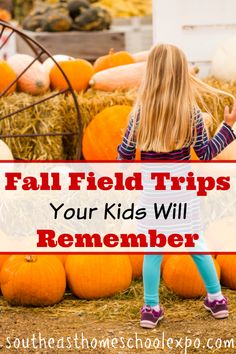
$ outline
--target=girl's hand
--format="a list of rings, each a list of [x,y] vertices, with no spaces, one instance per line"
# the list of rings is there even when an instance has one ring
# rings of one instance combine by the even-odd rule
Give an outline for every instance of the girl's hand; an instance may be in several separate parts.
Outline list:
[[[236,121],[236,101],[235,99],[231,113],[230,112],[229,107],[227,106],[225,107],[224,114],[224,119],[225,123],[231,127],[233,126]]]

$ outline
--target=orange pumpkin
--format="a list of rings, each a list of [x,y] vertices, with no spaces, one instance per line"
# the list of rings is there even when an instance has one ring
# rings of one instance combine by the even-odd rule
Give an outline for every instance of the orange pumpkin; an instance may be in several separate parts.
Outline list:
[[[209,129],[212,123],[212,119],[210,115],[208,113],[204,112],[202,112],[202,116],[203,118],[204,124],[208,137],[209,138],[210,138]],[[190,150],[191,160],[199,160],[199,159],[193,147],[192,146]],[[195,68],[196,67],[191,68],[194,70]]]
[[[172,255],[168,255],[166,254],[164,255],[163,256],[163,257],[161,265],[161,273],[163,273],[164,268],[168,260],[171,256]]]
[[[0,270],[1,270],[3,265],[6,260],[7,259],[11,256],[8,255],[0,254]]]
[[[130,260],[132,269],[132,275],[133,279],[136,279],[141,277],[142,275],[143,264],[144,256],[142,255],[129,255]]]
[[[193,160],[199,160],[198,156],[196,155],[195,151],[191,146],[190,152],[191,160],[195,161]]]
[[[166,286],[176,294],[184,298],[194,298],[199,297],[204,295],[206,291],[203,281],[191,256],[187,255],[178,255],[176,256],[171,256],[167,261],[163,271],[163,278]],[[220,277],[220,266],[215,259],[214,262],[217,272],[219,279]]]
[[[10,256],[11,255],[4,254],[0,254],[0,272],[4,263]],[[0,237],[3,243],[5,242],[3,241],[7,239],[7,237],[0,229]],[[0,154],[0,160],[1,158],[1,152]],[[1,144],[0,145],[0,151],[1,149]],[[2,141],[0,141],[0,143],[2,143]],[[8,161],[8,158],[7,159]]]
[[[114,49],[110,49],[109,54],[105,56],[103,56],[99,58],[95,61],[94,66],[95,72],[97,72],[111,68],[123,65],[131,64],[135,62],[134,57],[133,59],[132,55],[125,51],[122,51],[115,53]]]
[[[107,297],[124,290],[128,288],[132,279],[132,270],[130,260],[127,255],[69,255],[66,261],[65,267],[69,286],[73,293],[80,298],[87,299],[91,299]]]
[[[0,8],[0,20],[7,22],[9,22],[11,20],[11,16],[10,12],[4,9]]]
[[[3,266],[3,265],[5,262],[10,256],[8,255],[0,255],[0,273],[1,271],[1,270]]]
[[[18,90],[32,95],[40,95],[46,93],[49,88],[50,82],[48,73],[44,70],[43,66],[39,61],[35,61],[33,65],[32,64],[23,75],[19,78],[17,82]],[[16,54],[8,59],[9,64],[16,74],[18,76],[33,62],[34,58],[28,55],[20,54]]]
[[[78,92],[85,90],[88,86],[91,78],[94,73],[94,69],[92,65],[88,61],[81,59],[76,59],[78,60],[64,61],[58,63],[63,70],[70,82],[74,90]],[[55,90],[64,90],[68,88],[68,85],[66,81],[58,67],[54,65],[50,73],[51,87]]]
[[[228,287],[233,290],[236,290],[236,255],[218,255],[217,258],[217,260],[221,268],[221,282],[224,286]]]
[[[124,133],[127,126],[129,115],[131,111],[132,107],[130,106],[125,106],[117,105],[105,109],[97,115],[93,119],[85,130],[83,138],[83,154],[86,160],[92,160],[112,160],[116,159],[117,155],[117,146],[121,143],[122,137]]]
[[[16,74],[6,61],[0,60],[0,95],[16,78]],[[13,93],[16,89],[16,84],[15,84],[5,93],[8,94]]]
[[[61,255],[57,255],[57,258],[61,261],[64,266],[66,261],[66,260],[68,256],[67,254],[59,254]]]
[[[17,255],[10,256],[4,263],[1,272],[1,289],[4,297],[11,305],[36,306],[44,306],[53,305],[62,300],[66,286],[66,277],[64,268],[60,261],[57,257],[48,255],[31,256]]]
[[[51,71],[55,64],[55,61],[54,63],[53,59],[58,63],[62,62],[63,61],[68,61],[75,60],[74,58],[66,55],[55,55],[51,58],[47,58],[43,63],[43,66],[45,70],[49,75]]]

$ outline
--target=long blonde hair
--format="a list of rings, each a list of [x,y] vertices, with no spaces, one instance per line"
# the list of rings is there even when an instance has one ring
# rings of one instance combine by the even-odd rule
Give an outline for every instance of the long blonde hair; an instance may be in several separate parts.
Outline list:
[[[218,90],[206,84],[190,74],[187,59],[183,51],[173,45],[167,44],[159,44],[152,49],[148,58],[145,78],[140,89],[136,103],[133,111],[134,123],[134,127],[137,126],[136,136],[137,146],[144,151],[168,152],[180,149],[186,146],[190,146],[196,136],[196,131],[194,115],[194,109],[198,108],[199,101],[206,112],[210,113],[208,108],[203,99],[203,94],[209,94],[214,95],[217,100],[219,93],[234,98],[233,96],[223,91]]]

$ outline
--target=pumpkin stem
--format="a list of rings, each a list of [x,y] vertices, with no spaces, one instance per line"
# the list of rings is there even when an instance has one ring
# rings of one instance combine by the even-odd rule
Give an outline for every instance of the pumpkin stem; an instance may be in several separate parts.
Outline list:
[[[37,260],[37,256],[35,255],[26,255],[25,258],[26,262],[36,262]]]
[[[115,53],[114,48],[111,48],[109,51],[109,55],[113,55]]]
[[[196,66],[193,68],[193,69],[196,75],[197,74],[200,72],[200,68]]]

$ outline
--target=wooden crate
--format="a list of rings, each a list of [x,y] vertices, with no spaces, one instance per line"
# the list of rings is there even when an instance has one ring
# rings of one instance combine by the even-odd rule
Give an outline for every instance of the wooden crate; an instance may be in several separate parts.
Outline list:
[[[109,30],[110,31],[86,32],[74,32],[76,31],[68,32],[53,33],[45,32],[36,32],[24,31],[27,35],[36,40],[46,48],[52,55],[59,54],[65,54],[76,58],[80,57],[93,62],[98,57],[108,53],[109,49],[113,48],[117,51],[125,49],[125,32]],[[16,44],[18,53],[32,54],[32,51],[22,38],[17,37]]]
[[[152,25],[152,16],[144,16],[142,17],[125,17],[127,18],[122,17],[118,18],[114,18],[112,24],[114,26],[126,26],[128,25],[133,27],[137,26],[137,24],[141,26],[144,25]]]
[[[127,51],[133,53],[141,51],[148,50],[152,47],[153,41],[152,17],[146,16],[147,17],[142,17],[120,18],[114,19],[113,22],[112,29],[115,31],[122,31],[125,35],[125,47]]]

